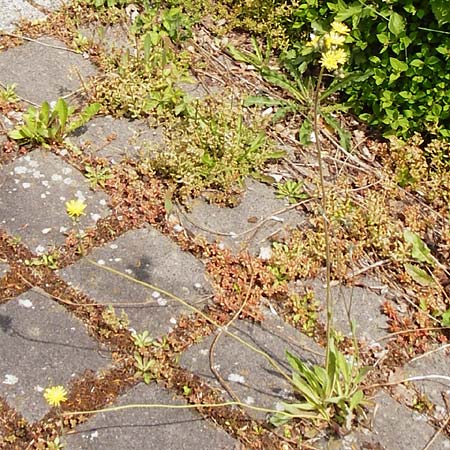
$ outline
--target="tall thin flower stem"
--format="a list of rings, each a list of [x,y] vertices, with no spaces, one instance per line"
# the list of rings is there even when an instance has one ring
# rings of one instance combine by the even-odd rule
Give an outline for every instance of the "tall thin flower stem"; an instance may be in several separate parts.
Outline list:
[[[326,311],[327,317],[326,321],[327,337],[325,367],[328,368],[330,353],[330,343],[332,336],[332,315],[331,282],[331,261],[330,228],[326,211],[327,199],[324,176],[321,142],[319,132],[319,118],[320,90],[322,83],[324,68],[322,67],[319,74],[313,100],[313,129],[319,169],[320,185],[320,192],[323,224],[325,237],[326,276]]]

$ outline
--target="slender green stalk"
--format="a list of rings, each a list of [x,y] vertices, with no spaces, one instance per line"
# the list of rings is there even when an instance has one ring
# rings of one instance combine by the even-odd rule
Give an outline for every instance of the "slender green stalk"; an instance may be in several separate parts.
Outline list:
[[[319,130],[319,118],[320,90],[324,72],[323,66],[320,71],[314,95],[313,112],[313,129],[315,140],[315,145],[317,152],[317,156],[319,168],[320,186],[323,225],[324,229],[325,241],[326,271],[326,310],[327,318],[326,325],[327,333],[326,352],[325,367],[328,368],[330,353],[330,341],[332,337],[332,312],[331,285],[331,260],[330,229],[326,211],[327,203],[323,165],[321,141]]]

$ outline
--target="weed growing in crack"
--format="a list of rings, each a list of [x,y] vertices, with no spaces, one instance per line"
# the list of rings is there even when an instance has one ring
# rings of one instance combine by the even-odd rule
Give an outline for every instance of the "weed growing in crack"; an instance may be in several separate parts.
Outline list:
[[[16,84],[10,84],[5,86],[1,85],[0,88],[0,107],[1,107],[8,104],[15,103],[19,101],[19,97],[18,99],[15,89],[16,89]]]
[[[92,188],[99,186],[103,188],[105,187],[105,182],[113,177],[110,167],[103,167],[99,166],[95,167],[90,165],[85,165],[85,176],[90,182]]]
[[[281,157],[285,153],[275,149],[264,133],[261,119],[254,115],[250,117],[250,111],[243,108],[242,104],[232,100],[208,99],[197,103],[193,113],[175,122],[170,128],[171,140],[166,143],[166,149],[157,153],[148,163],[160,175],[173,182],[180,197],[184,199],[206,190],[233,193],[246,176],[255,174],[267,160]]]
[[[150,117],[157,122],[174,116],[185,114],[191,110],[191,98],[178,86],[184,82],[192,82],[187,70],[190,58],[189,54],[178,47],[177,42],[186,38],[191,33],[184,17],[179,9],[159,10],[155,8],[146,10],[135,18],[131,31],[131,37],[135,45],[134,52],[125,52],[120,56],[104,57],[101,63],[105,70],[106,75],[92,83],[92,89],[97,100],[108,112],[116,116],[122,116],[134,118],[143,117]]]
[[[26,266],[35,267],[44,266],[49,268],[50,269],[54,270],[58,269],[58,261],[59,254],[56,252],[54,252],[49,254],[45,254],[41,256],[36,258],[32,258],[31,260],[27,259],[24,262]]]
[[[307,122],[312,124],[313,142],[316,149],[319,169],[319,191],[321,199],[321,212],[324,237],[324,253],[326,265],[326,308],[327,314],[326,327],[327,335],[325,363],[324,367],[317,365],[309,366],[290,353],[286,352],[288,362],[292,370],[292,382],[295,392],[301,397],[299,402],[282,402],[283,410],[279,413],[273,414],[270,420],[273,425],[280,426],[292,419],[284,414],[288,413],[295,417],[331,422],[333,419],[350,430],[354,415],[368,402],[359,386],[369,369],[359,367],[358,360],[349,359],[336,347],[333,326],[333,307],[331,295],[331,280],[332,272],[331,225],[327,213],[327,194],[324,173],[324,165],[322,157],[321,138],[319,130],[319,118],[322,114],[320,107],[322,84],[325,71],[336,72],[345,64],[348,58],[346,50],[344,46],[347,34],[351,31],[345,25],[339,22],[332,22],[330,31],[320,36],[313,36],[309,45],[320,58],[321,68],[315,90],[313,107],[311,113],[313,117]],[[358,349],[355,337],[355,349]],[[354,336],[354,325],[352,329]]]
[[[22,144],[33,144],[47,146],[53,143],[61,143],[66,136],[82,126],[90,120],[100,109],[100,105],[96,103],[89,105],[76,116],[74,115],[75,111],[73,107],[68,105],[64,99],[60,97],[53,107],[47,102],[42,103],[41,108],[36,108],[32,106],[24,113],[23,118],[24,124],[16,126],[16,128],[8,133],[9,137],[17,141]]]

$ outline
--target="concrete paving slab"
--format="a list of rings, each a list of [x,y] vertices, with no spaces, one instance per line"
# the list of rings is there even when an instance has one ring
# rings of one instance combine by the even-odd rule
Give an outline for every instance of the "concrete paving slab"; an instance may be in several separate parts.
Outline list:
[[[201,308],[205,301],[205,296],[210,294],[210,286],[205,278],[203,264],[190,254],[182,251],[169,239],[150,227],[139,230],[130,231],[103,247],[92,252],[89,257],[100,264],[109,266],[126,274],[170,292]],[[75,264],[62,270],[60,274],[63,279],[85,292],[100,303],[121,303],[115,309],[118,314],[122,308],[130,318],[130,326],[139,332],[147,329],[152,336],[160,336],[168,333],[176,323],[178,314],[192,312],[187,308],[156,291],[135,283],[120,276],[94,266],[84,258]],[[133,303],[142,303],[133,307]]]
[[[442,349],[429,354],[420,355],[416,360],[409,363],[404,367],[404,377],[434,377],[443,376],[448,378],[450,371],[450,355],[448,349]],[[450,385],[449,381],[443,378],[428,378],[427,380],[414,382],[419,392],[425,395],[436,407],[435,415],[442,419],[447,417],[448,412],[442,395],[450,396]]]
[[[232,390],[239,397],[242,402],[252,405],[275,409],[280,402],[293,398],[291,386],[273,367],[269,362],[260,355],[249,349],[232,337],[222,334],[215,348],[213,356],[215,368]],[[290,366],[286,363],[285,352],[287,350],[305,361],[318,364],[321,359],[317,354],[323,355],[323,350],[310,338],[300,333],[277,317],[270,313],[266,313],[266,319],[261,325],[239,320],[232,325],[228,330],[267,353],[284,369],[287,374],[291,375]],[[228,396],[211,370],[209,355],[214,336],[211,336],[203,342],[193,346],[181,355],[180,365],[207,380],[210,384],[222,389],[224,395]],[[249,415],[262,420],[266,417],[265,413],[249,410]]]
[[[116,119],[109,116],[95,117],[87,124],[79,129],[69,138],[72,143],[81,147],[85,153],[86,152],[109,159],[112,163],[117,162],[126,157],[134,157],[145,156],[146,148],[150,146],[159,147],[163,146],[164,142],[163,130],[160,128],[149,128],[145,121],[133,121],[125,119]]]
[[[209,450],[234,450],[238,443],[226,433],[207,422],[192,410],[182,409],[171,409],[141,408],[113,412],[99,413],[90,421],[80,426],[75,433],[65,437],[67,444],[66,450],[136,450],[153,449],[186,450],[196,449]],[[140,384],[121,397],[117,405],[134,404],[150,404],[181,405],[180,400],[175,400],[161,388],[154,384],[150,385]]]
[[[4,84],[17,83],[16,93],[21,96],[35,103],[40,104],[45,101],[55,101],[60,97],[68,94],[80,88],[80,81],[75,68],[79,73],[81,77],[85,79],[96,74],[96,68],[80,54],[42,45],[37,42],[27,42],[22,45],[0,53],[0,81]],[[43,37],[37,41],[65,48],[64,43],[53,38]]]
[[[7,31],[13,31],[20,20],[23,19],[32,20],[45,18],[45,16],[42,12],[35,8],[28,2],[24,0],[0,0],[0,30]]]
[[[73,379],[87,369],[97,370],[108,366],[111,361],[106,350],[100,348],[96,342],[88,335],[84,324],[69,313],[60,305],[50,299],[37,289],[33,289],[0,306],[0,346],[1,350],[0,367],[0,394],[29,421],[37,421],[50,409],[43,398],[43,391],[46,387],[56,385],[66,385]],[[101,357],[99,350],[104,350]]]
[[[267,238],[289,226],[294,227],[303,222],[304,218],[303,214],[293,210],[282,213],[278,212],[287,206],[285,202],[275,197],[274,190],[270,187],[249,178],[246,182],[246,190],[242,197],[241,203],[236,208],[223,208],[207,203],[203,200],[197,200],[192,203],[190,212],[181,217],[183,226],[195,234],[203,235],[210,241],[220,241],[231,248],[236,250],[247,245],[252,253],[258,255],[263,248],[270,248]],[[272,218],[263,225],[255,230],[255,223],[267,218]],[[207,229],[230,235],[224,236],[205,231]],[[248,230],[254,230],[247,233],[242,233]]]
[[[12,163],[0,168],[0,187],[2,191],[0,198],[0,226],[12,235],[20,236],[23,242],[29,246],[32,251],[39,254],[47,252],[47,247],[63,243],[65,239],[65,232],[74,228],[73,221],[66,213],[65,202],[77,198],[84,200],[87,205],[84,216],[79,220],[81,229],[91,226],[95,226],[97,220],[108,215],[107,198],[106,194],[90,190],[89,183],[81,173],[50,152],[38,149]]]
[[[386,449],[407,450],[424,448],[428,442],[435,434],[436,430],[428,424],[425,416],[412,411],[394,400],[383,391],[376,395],[375,401],[378,406],[373,421],[373,429],[372,436]],[[431,450],[446,450],[450,449],[450,441],[441,434],[429,448]]]
[[[128,33],[124,26],[118,24],[110,25],[99,22],[92,22],[80,28],[79,31],[83,36],[97,45],[101,45],[109,52],[116,50],[129,50],[131,54],[134,54],[135,48],[128,38]]]
[[[376,345],[377,340],[388,333],[388,327],[387,318],[380,310],[385,299],[384,295],[380,295],[366,288],[355,286],[348,286],[338,285],[331,288],[331,292],[333,303],[333,323],[336,329],[345,335],[351,336],[351,329],[349,321],[349,317],[356,322],[356,334],[359,339],[365,340],[368,345]],[[321,319],[326,321],[326,288],[323,282],[319,280],[313,280],[302,284],[307,286],[313,290],[315,297],[322,306]],[[385,345],[387,341],[380,343]]]

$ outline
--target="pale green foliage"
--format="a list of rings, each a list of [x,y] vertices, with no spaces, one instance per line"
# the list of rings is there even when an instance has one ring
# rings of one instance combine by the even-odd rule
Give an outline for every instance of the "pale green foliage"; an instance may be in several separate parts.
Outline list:
[[[235,100],[229,100],[210,99],[197,104],[194,114],[178,121],[171,128],[171,141],[166,143],[166,150],[156,154],[154,159],[149,161],[152,167],[161,175],[174,180],[179,189],[182,198],[205,189],[215,189],[231,193],[246,176],[254,174],[268,159],[277,158],[283,156],[284,152],[275,150],[266,137],[256,115],[251,120],[248,116],[248,112]]]
[[[85,169],[85,176],[89,181],[92,187],[100,186],[104,188],[107,180],[111,179],[113,175],[112,175],[110,167],[94,167],[86,164]]]
[[[132,339],[135,346],[139,348],[144,348],[150,346],[154,341],[154,339],[150,336],[148,331],[146,330],[140,333],[134,332],[133,332],[131,336]]]
[[[302,182],[295,180],[287,180],[283,183],[278,183],[276,187],[277,189],[276,193],[276,197],[280,198],[284,198],[288,199],[289,203],[293,204],[301,200],[308,198],[308,194],[304,190]]]
[[[134,364],[136,369],[135,376],[137,378],[142,378],[145,383],[149,385],[152,380],[157,378],[158,368],[157,361],[141,355],[136,351],[134,355],[135,362]]]
[[[74,115],[75,109],[68,105],[64,99],[60,98],[52,109],[48,102],[44,102],[40,108],[29,107],[23,116],[24,124],[16,126],[16,128],[9,133],[9,137],[23,144],[30,144],[47,145],[53,143],[60,143],[69,134],[85,124],[99,111],[100,105],[96,103],[90,105],[78,114]]]
[[[295,417],[328,421],[335,420],[349,429],[355,412],[367,403],[363,392],[359,387],[369,368],[361,368],[351,359],[346,359],[345,355],[336,348],[332,337],[329,343],[329,363],[326,369],[317,365],[309,366],[290,353],[286,352],[288,361],[292,369],[292,382],[294,389],[302,400],[296,403],[282,403],[284,410],[273,415],[270,420],[273,425],[280,426]]]
[[[14,103],[18,101],[18,98],[15,91],[16,85],[17,84],[9,84],[11,85],[7,85],[4,87],[0,87],[0,105],[4,103]]]

